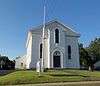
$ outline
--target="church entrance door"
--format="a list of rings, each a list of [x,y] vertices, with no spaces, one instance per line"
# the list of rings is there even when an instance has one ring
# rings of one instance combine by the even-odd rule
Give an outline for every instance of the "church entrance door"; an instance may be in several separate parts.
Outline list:
[[[61,67],[61,62],[60,58],[61,56],[59,51],[55,51],[53,55],[53,67],[56,68]]]

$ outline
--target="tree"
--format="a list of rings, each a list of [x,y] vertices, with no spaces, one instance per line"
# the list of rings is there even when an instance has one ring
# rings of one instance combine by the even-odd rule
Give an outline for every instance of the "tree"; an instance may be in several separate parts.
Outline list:
[[[93,42],[92,40],[90,44],[88,48],[87,46],[87,50],[93,62],[93,64],[100,60],[100,38],[95,38],[95,40]]]
[[[10,60],[9,59],[7,56],[1,56],[0,54],[0,69],[14,69],[15,66],[15,62]]]
[[[100,38],[95,38],[95,40],[91,41],[91,42],[88,47],[84,48],[83,45],[84,44],[79,44],[80,58],[80,63],[82,66],[89,67],[90,66],[92,70],[94,66],[94,64],[98,61],[100,61]]]
[[[80,60],[80,65],[86,68],[88,68],[88,66],[89,66],[91,62],[90,57],[87,51],[83,46],[83,44],[79,44],[79,48]]]

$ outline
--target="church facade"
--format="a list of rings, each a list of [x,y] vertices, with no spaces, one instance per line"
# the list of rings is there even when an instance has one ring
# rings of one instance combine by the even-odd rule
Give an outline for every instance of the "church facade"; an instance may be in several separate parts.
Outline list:
[[[15,67],[21,69],[25,68],[27,69],[36,68],[36,66],[37,62],[41,59],[39,58],[43,58],[44,62],[44,68],[80,68],[79,55],[78,39],[80,36],[77,32],[73,31],[70,27],[66,26],[60,22],[58,21],[51,21],[45,24],[44,37],[44,59],[42,56],[42,48],[43,46],[42,41],[43,29],[42,31],[43,26],[41,25],[35,28],[32,28],[28,33],[27,41],[26,46],[27,52],[25,56],[21,57],[16,59],[16,63]]]

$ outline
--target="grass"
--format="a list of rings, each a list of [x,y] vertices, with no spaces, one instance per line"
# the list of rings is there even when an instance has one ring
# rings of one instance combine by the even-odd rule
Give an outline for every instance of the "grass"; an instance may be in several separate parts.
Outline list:
[[[69,82],[76,81],[85,81],[89,80],[87,81],[94,80],[100,80],[100,73],[99,71],[89,72],[91,71],[79,70],[70,70],[64,69],[66,70],[48,70],[48,71],[41,74],[41,76],[37,75],[39,74],[32,70],[25,70],[15,71],[6,75],[0,76],[0,85],[4,85],[19,84],[28,84],[43,83],[48,83],[53,82],[51,83],[56,82],[67,82],[71,81]]]

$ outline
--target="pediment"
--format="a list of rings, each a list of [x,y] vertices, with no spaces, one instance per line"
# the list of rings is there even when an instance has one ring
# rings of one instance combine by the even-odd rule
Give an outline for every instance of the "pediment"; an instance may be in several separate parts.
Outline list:
[[[46,26],[45,30],[46,32],[48,28],[49,29],[58,28],[56,27],[63,29],[63,30],[66,34],[68,36],[75,36],[80,37],[80,34],[78,33],[68,26],[64,24],[57,20],[53,20],[53,21],[48,22],[44,25]],[[35,28],[32,28],[30,31],[33,33],[40,33],[38,34],[42,33],[43,29],[42,31],[43,25],[41,25]]]
[[[66,34],[68,36],[75,36],[80,37],[80,34],[75,31],[71,28],[69,26],[65,25],[62,23],[58,21],[51,21],[53,22],[49,22],[49,23],[45,25],[48,26],[52,29],[53,28],[59,28],[63,29],[63,30]]]

